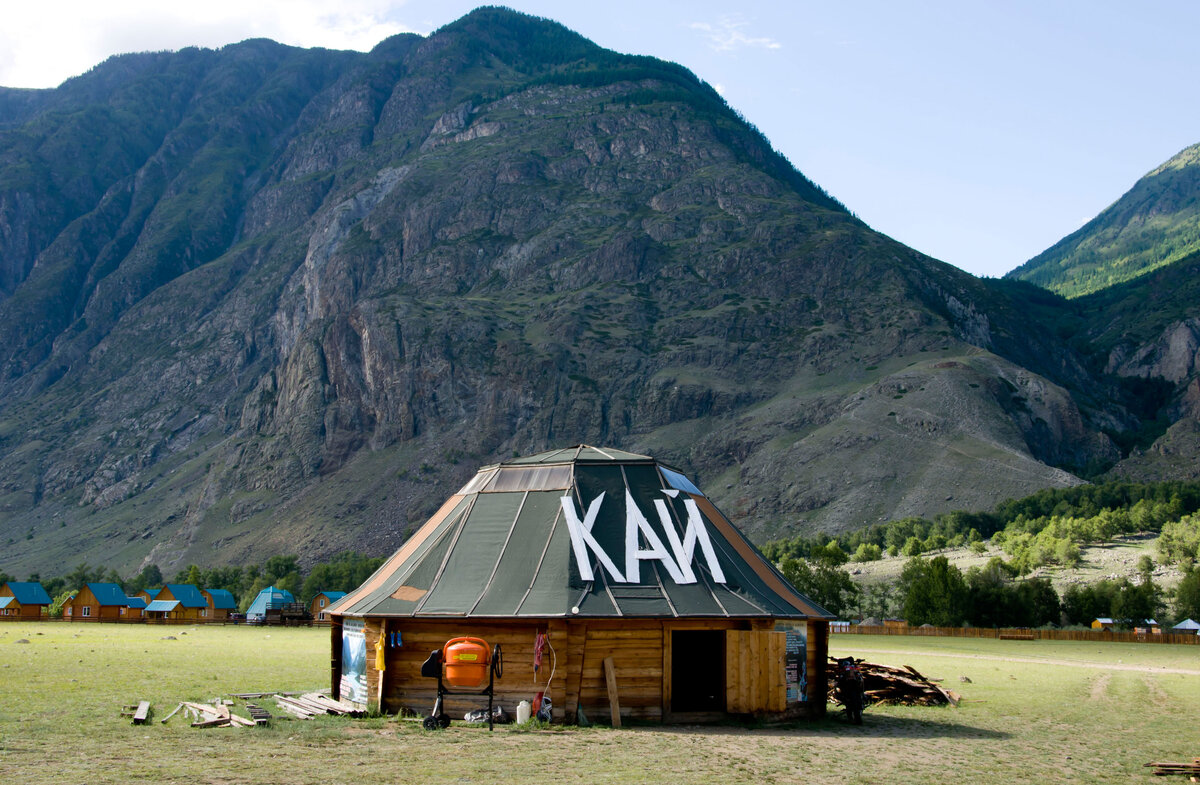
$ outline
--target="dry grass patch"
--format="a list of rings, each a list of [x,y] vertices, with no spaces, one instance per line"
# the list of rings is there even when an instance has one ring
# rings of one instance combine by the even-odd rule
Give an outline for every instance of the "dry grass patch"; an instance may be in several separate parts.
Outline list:
[[[397,718],[293,720],[282,718],[263,729],[193,729],[177,717],[165,726],[157,721],[182,700],[208,700],[218,694],[266,689],[308,689],[324,686],[328,677],[328,631],[221,627],[177,628],[108,625],[8,624],[0,626],[0,783],[284,783],[300,785],[355,782],[487,783],[518,777],[525,783],[786,783],[905,782],[1036,783],[1068,778],[1076,782],[1124,782],[1145,776],[1140,764],[1153,759],[1187,759],[1200,753],[1193,715],[1200,693],[1200,651],[1192,647],[857,636],[833,637],[833,650],[892,665],[910,664],[967,696],[961,708],[868,708],[863,727],[848,726],[835,714],[824,722],[787,727],[565,728],[525,731],[501,726],[493,733],[463,725],[432,733]],[[133,726],[118,714],[120,705],[151,699],[156,715],[147,726]],[[1090,701],[1094,686],[1105,677],[1102,700]]]

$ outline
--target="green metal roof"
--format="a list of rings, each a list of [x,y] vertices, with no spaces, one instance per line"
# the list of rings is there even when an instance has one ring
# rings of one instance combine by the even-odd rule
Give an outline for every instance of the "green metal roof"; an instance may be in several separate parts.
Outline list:
[[[682,473],[661,465],[646,455],[580,445],[484,467],[363,584],[328,610],[339,615],[497,618],[598,617],[725,617],[832,618],[830,614],[800,594]]]

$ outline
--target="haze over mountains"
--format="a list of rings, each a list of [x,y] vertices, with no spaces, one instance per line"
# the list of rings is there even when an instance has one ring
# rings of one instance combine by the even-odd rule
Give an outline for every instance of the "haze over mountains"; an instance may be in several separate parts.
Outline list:
[[[755,540],[811,529],[843,529],[908,515],[989,507],[999,500],[1110,473],[1148,478],[1196,476],[1198,310],[1188,296],[1196,254],[1128,283],[1070,302],[1024,282],[980,280],[875,233],[786,162],[710,88],[676,64],[608,52],[554,23],[499,9],[481,9],[427,37],[395,36],[366,54],[296,49],[257,39],[221,49],[118,56],[54,90],[0,90],[0,544],[0,569],[51,574],[84,560],[131,571],[143,564],[237,563],[293,551],[310,560],[348,548],[386,554],[484,462],[582,442],[649,453],[688,472]]]

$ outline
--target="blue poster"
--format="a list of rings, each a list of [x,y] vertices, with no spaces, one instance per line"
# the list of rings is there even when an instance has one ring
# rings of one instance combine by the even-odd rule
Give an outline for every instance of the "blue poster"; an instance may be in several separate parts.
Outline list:
[[[342,657],[340,687],[340,695],[342,699],[366,707],[367,699],[366,668],[367,662],[364,620],[358,619],[344,618],[342,630]]]
[[[807,702],[807,626],[805,622],[776,622],[776,630],[786,632],[786,654],[785,677],[788,703]]]

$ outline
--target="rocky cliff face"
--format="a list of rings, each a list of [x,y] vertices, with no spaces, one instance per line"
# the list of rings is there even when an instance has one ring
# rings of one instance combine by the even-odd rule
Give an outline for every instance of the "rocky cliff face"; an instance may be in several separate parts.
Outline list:
[[[73,130],[48,111],[1,135],[0,204],[5,205],[0,312],[0,523],[9,571],[85,559],[120,567],[257,560],[274,552],[302,552],[307,559],[349,548],[385,554],[482,463],[569,443],[609,444],[654,454],[687,470],[756,538],[807,528],[845,528],[902,515],[981,507],[1043,487],[1079,482],[1069,469],[1122,457],[1103,429],[1124,427],[1132,415],[1076,351],[1030,319],[1026,300],[878,236],[783,161],[706,86],[675,65],[607,53],[555,24],[487,9],[429,36],[392,38],[367,55],[301,51],[262,42],[106,64],[45,100],[115,118],[86,159],[92,190],[66,198],[57,183],[80,169],[75,159],[47,159],[48,176],[27,182],[17,177],[22,134],[65,147]]]

